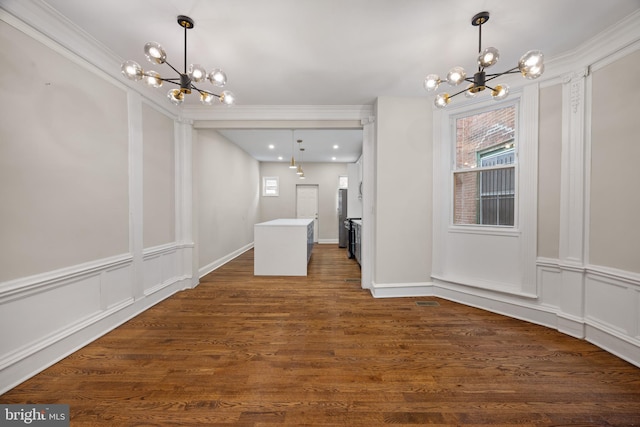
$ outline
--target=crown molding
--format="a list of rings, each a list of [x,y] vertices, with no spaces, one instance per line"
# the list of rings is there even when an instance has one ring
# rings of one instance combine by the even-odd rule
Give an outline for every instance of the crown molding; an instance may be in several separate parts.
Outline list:
[[[270,105],[252,106],[236,105],[229,107],[212,107],[187,105],[182,108],[182,116],[199,121],[217,121],[240,120],[260,121],[279,120],[286,121],[297,120],[346,121],[359,121],[368,119],[373,114],[373,105],[326,105],[322,106],[302,105]]]
[[[144,98],[172,116],[178,116],[178,109],[166,102],[166,97],[157,91],[147,90],[121,76],[120,67],[123,60],[110,49],[49,5],[43,1],[3,0],[0,4],[0,19],[58,52],[63,54],[72,61],[89,69],[95,73],[109,80],[117,86],[137,92]]]
[[[573,50],[547,60],[544,81],[558,79],[563,80],[566,75],[572,73],[581,68],[590,68],[594,63],[601,67],[618,59],[634,50],[640,49],[640,9],[612,26],[588,40]]]

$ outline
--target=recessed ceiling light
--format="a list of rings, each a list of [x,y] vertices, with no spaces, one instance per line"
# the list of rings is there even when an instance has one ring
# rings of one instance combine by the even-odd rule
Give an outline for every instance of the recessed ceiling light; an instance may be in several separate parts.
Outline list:
[[[336,157],[332,157],[332,159],[334,162],[337,158]]]
[[[270,149],[274,149],[276,147],[272,144],[271,144],[267,147]]]
[[[340,147],[338,145],[334,145],[333,148],[333,149],[337,149]]]
[[[283,160],[283,157],[282,156],[278,156],[278,160]]]

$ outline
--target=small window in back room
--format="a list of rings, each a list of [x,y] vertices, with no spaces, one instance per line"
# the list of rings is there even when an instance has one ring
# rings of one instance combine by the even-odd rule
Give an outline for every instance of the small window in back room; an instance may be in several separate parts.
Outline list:
[[[266,197],[275,197],[279,196],[279,181],[278,177],[262,177],[262,195]]]

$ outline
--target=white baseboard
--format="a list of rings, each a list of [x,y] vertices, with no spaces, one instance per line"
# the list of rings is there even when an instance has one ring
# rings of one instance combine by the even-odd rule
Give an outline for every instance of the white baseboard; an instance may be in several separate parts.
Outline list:
[[[433,296],[433,283],[429,282],[405,283],[396,283],[388,284],[390,283],[383,284],[374,282],[369,289],[373,297],[378,298],[416,297],[423,296]]]
[[[252,242],[246,245],[227,255],[199,269],[198,273],[200,278],[210,273],[225,264],[236,258],[254,247],[254,243]]]
[[[437,297],[554,329],[573,337],[586,340],[640,368],[640,326],[629,320],[640,318],[640,306],[632,303],[635,295],[640,294],[640,283],[636,274],[590,266],[584,270],[587,285],[585,289],[587,303],[581,316],[562,311],[562,302],[555,299],[561,293],[548,292],[545,298],[534,299],[527,295],[511,295],[496,291],[437,280],[421,283],[373,283],[370,292],[374,298],[424,297]],[[540,284],[547,290],[563,286],[561,272],[563,268],[559,263],[547,260],[539,264],[539,268],[547,270],[552,266],[555,274],[538,276],[540,280],[550,282]],[[636,310],[635,314],[629,315],[619,314],[625,312]]]
[[[318,239],[318,244],[336,244],[336,246],[339,242],[339,240],[337,239]]]

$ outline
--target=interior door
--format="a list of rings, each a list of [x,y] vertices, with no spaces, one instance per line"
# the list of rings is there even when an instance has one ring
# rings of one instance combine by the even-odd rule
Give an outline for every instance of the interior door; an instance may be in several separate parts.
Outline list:
[[[296,185],[296,218],[305,219],[314,219],[314,242],[318,242],[318,230],[319,226],[318,221],[319,195],[319,190],[318,185]]]

